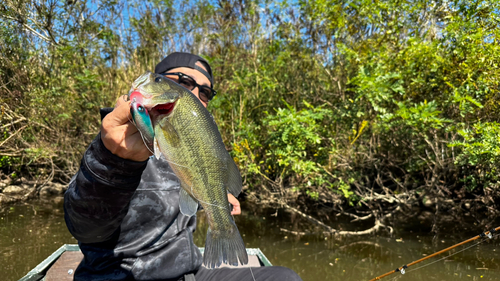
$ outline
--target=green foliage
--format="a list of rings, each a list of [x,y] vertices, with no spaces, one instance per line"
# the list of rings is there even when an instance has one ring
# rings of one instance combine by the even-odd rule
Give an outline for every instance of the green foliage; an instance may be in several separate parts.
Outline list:
[[[258,175],[278,181],[287,180],[288,184],[292,187],[294,192],[302,192],[315,200],[319,199],[321,187],[326,188],[332,188],[346,198],[350,198],[353,194],[349,189],[349,185],[325,172],[322,166],[328,163],[330,155],[329,147],[332,139],[328,137],[329,129],[329,118],[332,114],[332,110],[325,108],[325,105],[316,107],[303,100],[304,108],[298,110],[284,101],[286,108],[279,108],[275,110],[275,114],[266,113],[261,125],[266,129],[265,135],[253,135],[251,140],[246,139],[234,144],[234,152],[237,161],[242,167],[246,167],[248,173]],[[248,142],[253,143],[251,147]]]
[[[325,116],[332,115],[332,111],[321,107],[314,107],[310,104],[304,101],[305,108],[299,111],[285,102],[286,108],[278,108],[275,115],[269,115],[263,120],[263,124],[269,131],[265,144],[266,166],[271,166],[271,170],[275,171],[288,168],[289,172],[281,172],[282,177],[292,173],[306,178],[319,170],[315,163],[322,162],[315,159],[325,158],[325,145],[322,141],[322,135],[326,135],[322,125]]]
[[[349,183],[344,182],[342,179],[338,179],[340,180],[336,183],[337,187],[337,192],[347,199],[349,199],[349,203],[352,205],[353,202],[357,200],[357,199],[353,191],[350,190],[350,183],[351,183],[355,180],[351,178]]]
[[[457,158],[457,163],[464,165],[477,165],[485,162],[491,164],[497,163],[500,156],[500,124],[493,122],[485,122],[487,123],[477,122],[472,129],[465,129],[457,131],[463,138],[463,142],[452,142],[449,146],[458,147],[462,147],[462,152]]]
[[[479,186],[488,186],[497,183],[499,179],[498,172],[498,164],[500,160],[500,124],[496,122],[476,122],[472,128],[458,130],[458,132],[463,139],[462,141],[455,141],[450,143],[449,147],[460,148],[461,153],[456,156],[455,163],[460,166],[465,167],[470,174],[465,176],[463,180],[467,188],[471,190]]]
[[[3,168],[7,168],[13,166],[16,160],[17,160],[16,158],[4,155],[0,157],[0,169]]]
[[[415,133],[421,132],[431,129],[440,129],[444,127],[447,123],[451,123],[453,121],[445,118],[440,118],[441,111],[437,110],[438,107],[436,101],[432,101],[429,103],[426,101],[417,104],[413,104],[409,109],[404,102],[398,102],[397,104],[399,108],[396,112],[395,116],[400,117],[403,121],[398,123],[404,123],[404,125],[412,129]]]
[[[113,106],[117,97],[128,92],[131,82],[145,70],[152,70],[157,62],[169,52],[188,51],[200,54],[210,61],[215,75],[215,87],[219,93],[209,106],[227,144],[232,144],[234,156],[250,189],[258,190],[263,186],[278,188],[292,200],[302,196],[325,203],[338,202],[352,204],[376,194],[401,194],[417,188],[430,191],[471,189],[495,185],[497,180],[499,103],[498,98],[500,70],[500,2],[491,0],[428,1],[360,0],[346,2],[327,0],[295,1],[141,1],[127,0],[84,2],[7,1],[0,5],[0,86],[2,141],[0,148],[0,170],[37,173],[41,167],[52,166],[61,179],[67,180],[77,167],[83,151],[99,129],[98,107]]]

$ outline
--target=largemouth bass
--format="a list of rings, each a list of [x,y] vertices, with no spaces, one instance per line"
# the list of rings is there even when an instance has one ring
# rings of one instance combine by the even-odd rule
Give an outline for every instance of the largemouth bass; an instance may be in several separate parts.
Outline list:
[[[181,182],[180,200],[179,204],[181,213],[191,216],[197,212],[199,203],[204,208],[209,225],[205,247],[203,263],[207,268],[217,267],[224,263],[232,265],[247,264],[248,260],[245,247],[236,225],[231,215],[227,194],[229,192],[236,197],[242,190],[242,180],[238,168],[225,148],[221,136],[212,116],[193,93],[176,83],[161,75],[146,72],[133,83],[129,97],[132,101],[131,110],[134,121],[142,135],[146,145],[158,158],[162,153]]]

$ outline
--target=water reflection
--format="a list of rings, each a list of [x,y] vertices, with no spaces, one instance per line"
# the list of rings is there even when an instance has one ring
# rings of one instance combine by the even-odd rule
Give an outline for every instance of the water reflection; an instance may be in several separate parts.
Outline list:
[[[30,270],[47,257],[64,243],[76,243],[76,241],[67,230],[64,221],[62,203],[62,199],[57,199],[43,204],[25,204],[6,207],[0,210],[0,262],[2,265],[0,268],[0,275],[2,280],[17,280],[23,276]]]
[[[264,210],[244,203],[244,214],[235,218],[247,247],[259,247],[273,264],[285,266],[294,269],[305,281],[320,280],[368,280],[444,248],[476,235],[482,230],[464,233],[455,228],[449,228],[449,233],[444,226],[441,233],[432,236],[420,230],[418,224],[411,227],[406,226],[405,230],[396,230],[392,237],[385,233],[375,236],[347,237],[335,237],[320,235],[297,236],[280,230],[285,229],[296,231],[310,230],[311,224],[302,218],[280,210],[270,209]],[[52,202],[18,205],[0,210],[0,275],[3,280],[17,280],[25,274],[63,244],[77,242],[66,229],[62,208],[62,201],[59,199]],[[494,238],[453,256],[443,255],[408,268],[405,275],[397,273],[381,280],[497,280],[500,273],[499,238]],[[194,235],[196,245],[204,246],[207,226],[204,215],[199,215],[199,228]],[[347,228],[346,222],[333,222],[337,228]],[[476,244],[473,242],[457,250]],[[438,259],[446,256],[445,260],[434,262]]]
[[[292,268],[306,281],[319,280],[369,280],[418,259],[477,235],[477,231],[464,233],[458,232],[461,227],[449,226],[452,232],[445,232],[447,227],[443,226],[443,231],[436,235],[431,235],[421,230],[417,222],[414,226],[403,231],[396,230],[392,236],[383,232],[379,236],[337,237],[321,235],[298,236],[279,230],[283,228],[293,231],[303,231],[312,225],[301,217],[278,210],[276,215],[276,210],[256,210],[248,211],[242,216],[234,217],[248,247],[259,247],[274,265],[280,265]],[[474,242],[443,255],[415,265],[407,269],[405,275],[398,273],[389,276],[381,280],[497,280],[500,272],[499,239],[495,238],[474,246]],[[207,225],[203,216],[199,216],[199,226],[195,236],[195,242],[199,245],[204,245]],[[345,222],[332,222],[336,228],[349,229]],[[470,246],[469,249],[454,255],[450,255]],[[249,210],[252,206],[245,206],[241,209]],[[442,257],[448,257],[438,262]]]

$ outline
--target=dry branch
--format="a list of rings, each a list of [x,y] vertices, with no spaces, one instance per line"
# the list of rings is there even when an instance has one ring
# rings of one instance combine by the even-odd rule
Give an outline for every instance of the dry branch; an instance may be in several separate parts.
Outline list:
[[[25,125],[12,134],[6,139],[1,143],[0,142],[0,147],[12,138],[17,134],[26,128],[29,125]]]
[[[334,233],[338,231],[316,219],[311,216],[304,213],[295,208],[292,207],[285,203],[281,204],[288,209],[313,222],[321,226],[327,228],[330,233]]]
[[[326,228],[328,231],[322,233],[327,234],[325,233],[344,236],[355,235],[364,235],[371,234],[376,232],[382,228],[388,228],[390,233],[392,233],[392,228],[384,225],[382,222],[383,221],[394,213],[400,210],[399,206],[393,211],[380,218],[375,220],[374,226],[368,229],[360,231],[340,231],[329,226],[325,224],[319,220],[312,217],[302,212],[297,209],[290,206],[285,203],[284,202],[283,206],[290,210],[311,221],[321,226]],[[290,231],[282,228],[283,229],[279,229],[293,234],[301,235],[310,234],[305,232],[300,232]]]
[[[2,129],[20,122],[27,120],[25,117],[21,117],[21,118],[15,121],[8,124],[6,124],[0,127],[1,129],[2,127]]]

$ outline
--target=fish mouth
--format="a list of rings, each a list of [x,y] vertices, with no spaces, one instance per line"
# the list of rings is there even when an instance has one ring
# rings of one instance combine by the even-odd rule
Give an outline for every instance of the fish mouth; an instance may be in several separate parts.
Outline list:
[[[167,117],[172,114],[173,110],[175,106],[176,102],[174,102],[170,103],[158,104],[149,109],[149,112],[151,116],[154,120],[158,119],[158,117]]]
[[[151,109],[152,111],[158,113],[158,115],[169,115],[172,111],[175,105],[175,102],[171,103],[161,104],[155,106]]]

